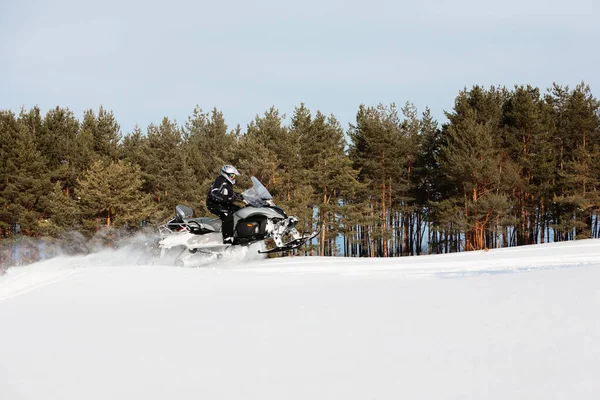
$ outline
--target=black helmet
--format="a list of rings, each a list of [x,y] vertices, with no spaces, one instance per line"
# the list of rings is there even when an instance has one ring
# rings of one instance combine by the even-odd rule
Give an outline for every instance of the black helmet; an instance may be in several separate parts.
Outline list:
[[[236,177],[240,175],[238,171],[234,166],[230,165],[224,165],[221,170],[221,175],[223,175],[231,184],[235,184],[236,182]]]

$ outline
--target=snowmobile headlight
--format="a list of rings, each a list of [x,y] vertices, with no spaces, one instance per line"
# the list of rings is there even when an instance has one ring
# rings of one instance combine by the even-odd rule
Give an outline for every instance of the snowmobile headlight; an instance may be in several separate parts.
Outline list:
[[[275,204],[273,201],[274,200],[269,199],[271,200],[267,200],[266,202],[269,206],[273,206],[274,208]]]

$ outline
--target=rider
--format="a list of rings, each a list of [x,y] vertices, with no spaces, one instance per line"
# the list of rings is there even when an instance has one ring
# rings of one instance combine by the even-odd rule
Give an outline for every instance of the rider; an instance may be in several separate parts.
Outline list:
[[[222,222],[222,226],[223,244],[233,243],[233,233],[234,229],[233,222],[233,214],[241,208],[234,203],[235,200],[242,200],[241,195],[233,191],[233,186],[236,182],[236,177],[240,175],[237,169],[231,165],[224,165],[219,176],[215,179],[208,192],[206,202],[208,210],[219,217]]]

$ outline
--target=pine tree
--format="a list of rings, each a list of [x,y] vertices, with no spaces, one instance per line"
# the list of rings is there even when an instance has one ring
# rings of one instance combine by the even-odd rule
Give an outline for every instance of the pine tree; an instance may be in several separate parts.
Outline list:
[[[94,134],[94,151],[101,157],[105,157],[109,160],[116,161],[118,157],[118,146],[122,138],[120,127],[115,118],[113,111],[106,111],[101,105],[98,112],[96,128],[93,132]]]
[[[540,241],[544,241],[544,233],[547,220],[545,212],[549,207],[553,196],[549,189],[554,171],[554,154],[549,135],[553,128],[551,118],[550,110],[542,100],[538,88],[519,86],[509,94],[503,108],[503,142],[502,147],[512,162],[518,165],[518,175],[515,179],[510,195],[513,203],[514,228],[516,244],[526,244],[537,243],[538,237]],[[504,238],[506,246],[508,238]]]
[[[35,106],[27,112],[24,108],[22,108],[18,119],[20,124],[26,126],[29,131],[36,142],[42,130],[43,117],[41,116],[41,112],[38,106]]]
[[[50,192],[48,193],[47,200],[46,210],[48,218],[42,221],[41,225],[44,236],[58,237],[62,234],[71,231],[79,231],[83,225],[81,204],[72,196],[65,196],[62,187],[62,183],[57,181]]]
[[[192,169],[187,162],[187,155],[183,147],[183,140],[181,131],[175,122],[171,122],[168,118],[164,118],[160,126],[150,125],[148,129],[147,165],[142,165],[144,176],[147,177],[148,191],[152,196],[157,205],[157,218],[161,220],[172,214],[176,204],[188,204],[193,208],[198,209],[205,196],[205,192],[202,191]]]
[[[144,134],[137,124],[134,128],[133,132],[125,136],[120,147],[120,159],[130,164],[140,166],[143,180],[143,189],[145,193],[151,193],[153,178],[149,171],[150,158],[149,153],[149,139]]]
[[[0,159],[2,159],[2,167],[0,167],[0,228],[5,230],[11,226],[17,224],[21,225],[21,231],[29,235],[39,234],[39,228],[38,219],[42,216],[44,196],[49,189],[49,181],[44,173],[44,163],[35,145],[34,137],[27,125],[20,123],[11,111],[0,111]]]
[[[273,107],[264,113],[263,117],[256,116],[255,120],[248,125],[246,133],[241,138],[236,157],[239,161],[240,166],[244,171],[248,171],[268,187],[272,194],[278,197],[282,182],[287,172],[284,168],[284,163],[289,161],[283,159],[281,151],[288,144],[288,131],[283,123],[284,115],[280,115],[278,110]]]
[[[247,127],[247,132],[240,139],[236,157],[238,161],[240,172],[249,171],[249,175],[254,175],[266,186],[275,198],[285,198],[285,185],[289,180],[289,165],[297,155],[291,147],[289,131],[283,124],[284,115],[279,115],[279,111],[272,107],[261,117],[257,116]]]
[[[349,132],[351,143],[349,155],[353,163],[353,168],[359,171],[358,180],[365,185],[368,191],[358,195],[360,200],[369,204],[370,219],[367,223],[370,227],[365,237],[370,255],[380,255],[385,257],[390,255],[389,246],[393,237],[392,222],[393,217],[392,200],[393,195],[405,194],[408,189],[408,182],[407,175],[409,167],[407,140],[403,133],[400,119],[395,104],[387,107],[380,104],[377,108],[360,106],[356,119],[356,125],[352,125]]]
[[[84,117],[75,140],[76,152],[76,157],[74,163],[77,170],[82,174],[90,167],[92,163],[101,156],[95,152],[95,133],[97,129],[97,121],[94,113],[92,109],[84,111]]]
[[[187,164],[193,169],[195,177],[200,185],[200,192],[205,196],[211,184],[224,164],[235,164],[234,153],[238,135],[235,131],[229,132],[222,113],[215,108],[211,113],[205,113],[197,106],[186,122],[183,132]],[[206,213],[205,204],[201,204],[201,212]]]
[[[125,136],[120,147],[120,154],[119,158],[132,164],[145,165],[147,162],[147,158],[146,154],[148,147],[148,142],[147,138],[137,124],[134,128],[133,132]]]
[[[72,111],[58,107],[47,112],[44,118],[40,134],[36,137],[37,147],[46,160],[52,183],[59,181],[63,183],[63,189],[68,197],[80,173],[76,167],[77,152],[76,139],[79,129],[79,124]]]
[[[440,168],[438,160],[442,144],[441,133],[437,123],[432,116],[429,108],[426,108],[420,121],[419,128],[419,134],[416,139],[415,149],[417,153],[411,178],[411,186],[416,205],[419,213],[422,213],[423,222],[427,225],[427,231],[428,235],[427,242],[429,254],[433,251],[432,242],[440,243],[431,223],[432,219],[431,211],[433,205],[439,202],[442,198],[442,194],[448,190],[444,186],[446,182]],[[421,253],[420,245],[421,241],[419,236],[417,250],[417,254]],[[434,252],[440,252],[440,248],[436,247]]]
[[[506,170],[508,165],[494,145],[493,130],[489,123],[478,123],[474,112],[466,111],[464,116],[458,124],[451,124],[448,128],[448,142],[441,148],[440,161],[441,167],[448,179],[457,189],[457,195],[444,201],[459,205],[459,209],[449,209],[453,212],[459,211],[460,219],[456,220],[462,231],[466,233],[465,244],[465,250],[482,249],[486,246],[485,236],[488,228],[501,216],[507,214],[510,205],[505,194],[501,189],[508,184],[505,180],[514,176]]]
[[[88,227],[99,229],[101,224],[108,228],[112,227],[134,229],[138,228],[141,222],[149,217],[154,210],[151,199],[142,192],[142,176],[139,166],[117,162],[106,163],[100,160],[95,162],[77,183],[77,192],[81,203]]]
[[[293,141],[297,141],[300,155],[297,159],[299,163],[293,166],[295,182],[294,191],[299,215],[305,221],[310,221],[303,228],[306,232],[313,229],[313,214],[316,209],[321,230],[319,254],[324,255],[332,255],[338,252],[336,241],[340,233],[349,234],[351,230],[352,224],[348,214],[348,208],[344,206],[344,199],[351,198],[358,185],[356,178],[357,172],[352,169],[352,165],[345,152],[346,144],[342,127],[333,115],[328,118],[318,110],[313,120],[309,110],[303,104],[296,108],[291,120],[290,132]]]
[[[546,101],[551,105],[554,111],[556,128],[555,135],[556,151],[559,155],[558,160],[556,182],[557,188],[554,199],[556,220],[554,228],[559,241],[574,237],[583,238],[591,237],[594,209],[598,205],[595,201],[597,195],[598,179],[594,172],[598,160],[595,156],[595,146],[599,143],[600,120],[598,113],[600,103],[591,93],[590,87],[582,83],[572,90],[555,84],[546,97]]]

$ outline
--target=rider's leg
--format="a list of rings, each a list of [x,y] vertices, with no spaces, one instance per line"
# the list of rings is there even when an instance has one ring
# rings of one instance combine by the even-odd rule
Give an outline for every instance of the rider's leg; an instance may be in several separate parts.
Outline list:
[[[233,227],[234,220],[232,211],[228,211],[223,213],[221,217],[222,223],[222,227],[223,243],[232,243],[233,241],[234,225]]]

